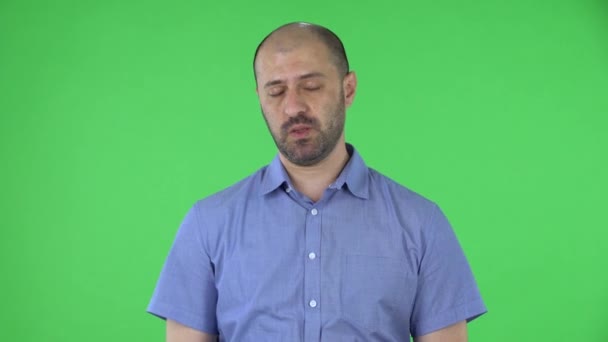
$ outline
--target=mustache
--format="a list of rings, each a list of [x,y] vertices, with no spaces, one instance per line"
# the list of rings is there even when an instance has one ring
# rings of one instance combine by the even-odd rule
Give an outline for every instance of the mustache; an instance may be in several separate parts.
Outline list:
[[[311,126],[315,128],[318,128],[318,121],[317,119],[308,117],[303,114],[298,114],[298,115],[294,117],[290,117],[281,127],[281,131],[284,133],[288,133],[291,127],[298,124],[305,124]]]

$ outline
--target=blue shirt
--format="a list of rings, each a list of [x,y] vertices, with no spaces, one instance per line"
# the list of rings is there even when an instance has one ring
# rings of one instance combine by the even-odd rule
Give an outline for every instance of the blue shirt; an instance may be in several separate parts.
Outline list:
[[[435,204],[368,167],[352,146],[347,145],[351,157],[339,176],[325,191],[321,199],[315,203],[295,190],[278,156],[271,163],[240,182],[195,204],[182,222],[162,271],[148,309],[153,314],[211,334],[219,334],[222,341],[406,341],[411,336],[423,335],[463,320],[471,320],[486,311],[467,261],[453,231],[445,217]]]

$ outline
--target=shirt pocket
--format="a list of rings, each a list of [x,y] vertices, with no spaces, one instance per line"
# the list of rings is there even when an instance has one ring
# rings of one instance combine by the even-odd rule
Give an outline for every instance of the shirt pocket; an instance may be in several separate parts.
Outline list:
[[[408,272],[405,260],[390,257],[359,255],[345,255],[342,266],[342,284],[340,293],[341,299],[341,314],[343,318],[351,323],[371,331],[384,330],[388,327],[409,324],[410,315],[415,294],[417,278]]]

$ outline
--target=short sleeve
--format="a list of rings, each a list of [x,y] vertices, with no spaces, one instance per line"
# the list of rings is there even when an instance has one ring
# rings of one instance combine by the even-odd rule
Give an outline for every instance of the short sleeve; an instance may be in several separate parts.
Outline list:
[[[214,270],[201,238],[204,229],[200,223],[198,209],[195,204],[188,213],[180,226],[162,270],[152,297],[147,309],[148,312],[163,319],[170,319],[197,330],[212,334],[218,334],[216,316],[217,293],[214,278]]]
[[[411,335],[415,337],[425,335],[463,320],[470,321],[481,315],[487,311],[481,297],[471,269],[460,245],[447,219],[437,206],[433,206],[433,210],[422,231],[421,253],[417,291],[410,323]]]

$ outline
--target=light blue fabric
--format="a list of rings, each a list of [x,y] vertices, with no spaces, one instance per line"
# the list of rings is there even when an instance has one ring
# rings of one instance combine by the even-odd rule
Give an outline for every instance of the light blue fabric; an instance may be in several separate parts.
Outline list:
[[[486,311],[467,261],[453,231],[445,217],[435,204],[367,167],[351,145],[347,145],[351,158],[337,179],[325,192],[321,200],[314,203],[294,190],[277,155],[271,164],[238,183],[195,204],[183,220],[159,279],[147,311],[162,318],[169,318],[198,330],[220,335],[222,341],[406,341],[409,336],[423,335],[463,320],[471,320]]]

